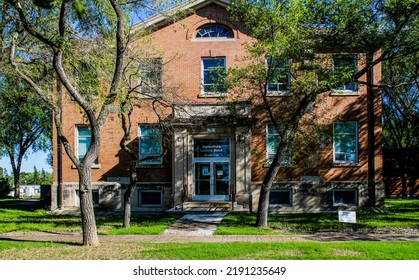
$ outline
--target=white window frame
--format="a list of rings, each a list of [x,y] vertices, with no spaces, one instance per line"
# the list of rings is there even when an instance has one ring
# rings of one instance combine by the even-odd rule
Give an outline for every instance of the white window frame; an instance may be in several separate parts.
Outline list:
[[[142,166],[153,165],[161,165],[163,162],[162,154],[163,148],[163,132],[161,127],[156,125],[148,124],[140,124],[138,128],[139,129],[138,136],[139,134],[138,141],[138,147],[139,151],[140,163],[138,163]],[[147,154],[146,153],[144,157],[141,153],[141,139],[145,137],[146,136],[142,136],[141,131],[142,126],[143,127],[149,127],[158,128],[160,131],[160,140],[159,138],[160,144],[160,153],[152,154]],[[148,160],[143,162],[141,159],[147,157],[149,156],[156,156],[156,158],[151,160]]]
[[[81,159],[80,156],[81,156],[79,152],[80,142],[79,142],[81,138],[79,129],[80,130],[82,128],[87,129],[91,131],[90,127],[87,125],[76,125],[76,142],[75,140],[76,145],[76,149],[77,159],[81,162],[84,158],[90,146],[88,148],[87,146],[86,152]],[[98,158],[97,158],[94,163],[94,166],[92,167],[97,167],[98,165]],[[83,136],[83,138],[92,138],[91,134],[90,133],[90,137]],[[90,143],[91,145],[91,141],[90,139]]]
[[[224,56],[219,56],[217,57],[202,57],[201,60],[201,97],[213,97],[224,96],[227,94],[227,90],[223,91],[205,91],[205,87],[206,85],[210,85],[214,86],[219,84],[213,83],[209,84],[205,84],[205,72],[207,71],[211,71],[211,69],[206,70],[205,68],[204,70],[204,61],[207,60],[218,60],[222,59],[223,61],[223,67],[225,71],[226,69],[226,57]]]
[[[272,137],[277,136],[279,140],[280,141],[281,141],[281,137],[279,132],[273,134],[269,134],[269,126],[273,126],[273,124],[269,123],[267,123],[265,128],[266,130],[266,162],[268,163],[272,163],[273,158],[271,159],[269,155],[270,155],[269,150],[269,145],[270,141],[269,140],[271,135]],[[287,156],[281,159],[281,164],[287,165],[285,164],[290,164],[291,160],[289,150],[287,154]],[[272,155],[275,156],[275,154]]]
[[[291,207],[293,204],[293,194],[292,190],[271,190],[270,193],[276,192],[279,193],[288,193],[289,195],[289,204],[271,204],[270,202],[270,206],[287,206]]]
[[[224,25],[220,24],[208,24],[198,28],[194,36],[194,40],[198,40],[196,41],[203,40],[230,40],[234,39],[234,33],[232,29]],[[223,36],[219,37],[197,37],[200,31],[209,27],[219,27],[223,28],[229,32],[230,32],[232,37]]]
[[[333,189],[332,192],[333,206],[358,206],[359,202],[359,200],[358,189],[352,188],[348,189],[340,188],[335,188],[337,189]],[[354,192],[354,203],[344,203],[336,202],[335,199],[335,193],[338,192]]]
[[[359,93],[358,92],[358,85],[356,82],[352,82],[341,86],[344,88],[334,88],[332,92],[336,94],[347,94],[351,95]],[[357,73],[358,69],[358,58],[356,54],[348,54],[344,55],[338,55],[333,57],[333,73],[335,73],[335,68],[336,60],[342,58],[349,57],[353,57],[354,67],[354,73]],[[347,89],[352,86],[356,87],[354,88],[356,89]]]
[[[139,97],[142,98],[155,98],[160,96],[161,95],[162,85],[162,69],[163,65],[162,62],[162,58],[150,58],[143,61],[145,61],[144,63],[148,65],[152,65],[153,69],[149,69],[145,68],[143,69],[139,69]],[[152,74],[156,73],[157,75],[156,77],[152,77],[156,79],[157,84],[155,84],[151,85],[151,87],[156,89],[155,91],[151,91],[145,90],[143,85],[142,84],[142,79],[147,80],[148,80],[147,75],[148,77],[149,73],[153,73]],[[153,68],[156,67],[156,69]]]
[[[348,121],[346,122],[334,122],[333,125],[333,162],[339,164],[356,164],[358,163],[359,145],[358,140],[359,136],[358,127],[358,123],[355,121]],[[336,125],[338,124],[354,124],[354,133],[355,149],[354,160],[340,160],[336,158],[337,153],[338,154],[345,154],[345,158],[347,158],[347,156],[351,153],[346,153],[338,152],[336,148],[336,143],[337,145],[336,138],[337,135],[336,130]],[[342,134],[351,134],[349,133],[339,133]]]
[[[287,74],[287,83],[271,82],[268,79],[266,86],[267,94],[271,96],[280,95],[286,95],[290,93],[291,83],[291,75],[288,69]],[[269,68],[269,60],[272,59],[274,60],[274,63],[278,61],[273,58],[266,58],[265,61],[266,69],[268,72]],[[274,67],[269,70],[274,71],[285,72],[286,68]],[[270,85],[275,85],[277,88],[277,90],[271,90],[269,89]],[[289,59],[282,62],[289,65],[291,64],[291,60]],[[281,85],[285,85],[287,88],[286,90],[278,89]]]

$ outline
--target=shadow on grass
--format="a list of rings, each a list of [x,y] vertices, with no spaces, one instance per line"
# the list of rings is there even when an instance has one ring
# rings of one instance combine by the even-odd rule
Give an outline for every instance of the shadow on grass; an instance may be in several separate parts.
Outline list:
[[[30,240],[25,240],[14,237],[0,237],[0,242],[2,241],[11,242],[15,242],[21,244],[47,244],[66,245],[75,246],[80,247],[84,245],[80,242],[74,242],[54,241],[50,241]],[[0,245],[0,249],[1,251],[1,247]]]

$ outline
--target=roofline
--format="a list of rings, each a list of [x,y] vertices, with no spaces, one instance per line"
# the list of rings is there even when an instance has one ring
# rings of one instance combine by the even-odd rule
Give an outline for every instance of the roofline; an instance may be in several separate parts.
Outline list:
[[[197,0],[193,1],[190,1],[183,3],[177,5],[164,11],[164,13],[160,13],[156,15],[144,20],[137,23],[132,26],[132,31],[137,31],[135,30],[151,27],[159,27],[165,24],[168,18],[166,14],[170,15],[180,11],[191,9],[196,10],[203,7],[208,5],[214,3],[223,7],[227,7],[230,3],[230,0]]]

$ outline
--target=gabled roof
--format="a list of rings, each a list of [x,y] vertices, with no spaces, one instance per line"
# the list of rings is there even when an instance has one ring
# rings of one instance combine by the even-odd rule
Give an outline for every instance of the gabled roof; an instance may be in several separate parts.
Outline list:
[[[163,12],[149,18],[134,25],[133,26],[133,31],[144,28],[155,27],[159,27],[167,23],[168,15],[172,15],[179,11],[183,11],[191,9],[192,10],[196,10],[206,6],[214,3],[223,7],[227,7],[230,3],[230,0],[196,0],[194,1],[188,1],[175,6]]]

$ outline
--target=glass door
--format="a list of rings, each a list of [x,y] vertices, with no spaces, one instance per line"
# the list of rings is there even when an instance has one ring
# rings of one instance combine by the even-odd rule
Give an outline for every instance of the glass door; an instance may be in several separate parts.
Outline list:
[[[200,163],[195,163],[195,194],[200,196],[205,195],[211,195],[211,163],[207,162],[198,162]]]
[[[213,163],[214,169],[214,178],[213,180],[214,184],[213,189],[214,187],[214,192],[213,190],[214,195],[222,195],[227,196],[229,195],[230,175],[229,165],[231,165],[227,162],[215,162]]]
[[[208,160],[204,162],[195,162],[194,170],[195,174],[194,176],[195,182],[195,200],[228,200],[229,195],[230,183],[230,162],[220,162],[215,160],[209,161]]]

